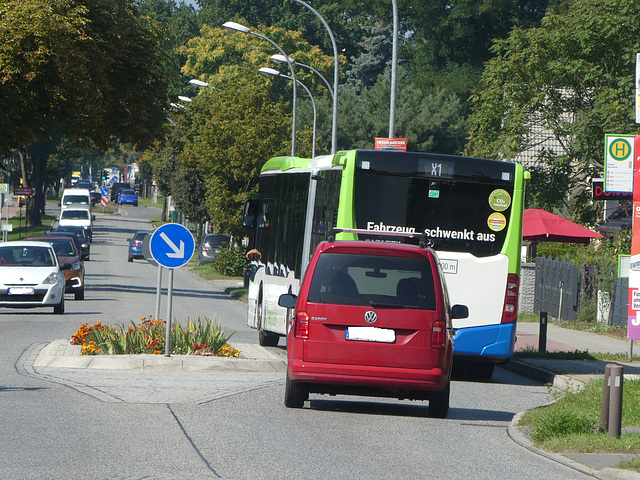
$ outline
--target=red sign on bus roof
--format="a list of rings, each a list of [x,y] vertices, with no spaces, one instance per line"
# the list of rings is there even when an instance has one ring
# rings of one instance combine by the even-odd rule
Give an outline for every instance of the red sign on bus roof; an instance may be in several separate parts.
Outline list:
[[[375,150],[390,150],[407,151],[407,138],[385,138],[375,137]]]

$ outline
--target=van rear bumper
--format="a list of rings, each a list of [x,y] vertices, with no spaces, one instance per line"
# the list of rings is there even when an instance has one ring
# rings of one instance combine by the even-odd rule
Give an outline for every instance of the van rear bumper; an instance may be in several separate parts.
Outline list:
[[[338,364],[316,363],[310,363],[298,360],[289,359],[288,366],[288,374],[290,379],[295,382],[302,382],[306,384],[310,392],[335,394],[339,393],[402,398],[429,398],[423,392],[434,392],[443,390],[449,381],[451,369],[436,368],[427,370]],[[415,391],[417,395],[409,395],[409,391]],[[404,391],[405,395],[398,395],[398,391]],[[376,395],[375,390],[381,390]]]

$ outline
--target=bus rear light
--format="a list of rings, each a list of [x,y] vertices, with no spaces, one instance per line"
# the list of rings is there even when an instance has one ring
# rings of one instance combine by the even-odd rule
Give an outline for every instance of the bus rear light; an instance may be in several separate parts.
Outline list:
[[[295,329],[294,333],[296,338],[305,340],[309,338],[309,319],[308,315],[304,312],[299,312],[296,314]]]
[[[441,321],[437,321],[433,323],[431,340],[431,344],[432,348],[445,348],[446,332],[446,327],[445,322]]]
[[[519,285],[519,277],[514,274],[509,274],[507,280],[507,285],[503,313],[501,323],[503,324],[512,323],[516,320],[518,307]]]

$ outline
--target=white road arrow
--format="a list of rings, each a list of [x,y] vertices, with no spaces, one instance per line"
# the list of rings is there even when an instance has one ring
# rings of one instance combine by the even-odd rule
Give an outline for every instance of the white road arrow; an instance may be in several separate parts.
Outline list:
[[[180,239],[180,247],[177,247],[166,234],[167,233],[161,231],[160,236],[168,245],[173,251],[173,253],[167,253],[167,257],[172,258],[184,258],[184,242]]]

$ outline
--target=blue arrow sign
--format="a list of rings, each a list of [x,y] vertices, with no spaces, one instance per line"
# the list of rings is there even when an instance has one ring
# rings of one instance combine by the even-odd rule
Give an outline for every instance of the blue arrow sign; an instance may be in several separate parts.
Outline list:
[[[195,242],[193,237],[189,230],[180,224],[171,223],[163,225],[154,231],[149,242],[150,251],[156,262],[162,266],[169,268],[177,268],[182,266],[189,262],[194,252]]]
[[[105,186],[104,186],[100,189],[102,197],[103,196],[109,196],[109,189]]]

